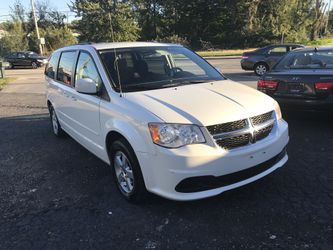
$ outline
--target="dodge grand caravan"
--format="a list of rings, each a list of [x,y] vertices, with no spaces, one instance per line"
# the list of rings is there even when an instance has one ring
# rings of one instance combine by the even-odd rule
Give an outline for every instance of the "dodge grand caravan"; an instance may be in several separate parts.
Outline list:
[[[47,85],[47,102],[50,114],[53,133],[60,138],[65,132],[98,157],[111,166],[115,181],[121,194],[130,201],[141,201],[149,192],[174,200],[192,200],[213,196],[249,183],[266,176],[286,163],[288,157],[285,149],[289,139],[287,123],[282,119],[280,108],[276,101],[263,93],[227,79],[206,61],[191,51],[179,45],[169,44],[137,42],[133,43],[105,43],[69,46],[58,50],[53,53],[45,70]]]

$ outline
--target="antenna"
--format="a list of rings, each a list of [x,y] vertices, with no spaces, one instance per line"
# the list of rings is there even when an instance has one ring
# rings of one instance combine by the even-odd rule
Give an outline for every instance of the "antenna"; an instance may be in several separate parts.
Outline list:
[[[114,54],[114,58],[115,58],[114,62],[114,66],[117,72],[119,88],[120,93],[120,97],[124,96],[123,95],[121,82],[119,69],[118,64],[118,59],[119,59],[116,52],[116,48],[115,47],[113,48]],[[112,42],[115,43],[114,38],[114,33],[112,23],[111,9],[110,8],[108,13],[109,17],[109,20],[111,32]],[[109,2],[109,3],[111,7],[111,2]]]

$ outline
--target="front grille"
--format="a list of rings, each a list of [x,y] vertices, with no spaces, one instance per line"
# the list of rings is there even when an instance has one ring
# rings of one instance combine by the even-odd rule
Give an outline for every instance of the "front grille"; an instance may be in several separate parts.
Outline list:
[[[247,145],[250,143],[254,143],[267,137],[271,132],[274,126],[273,119],[273,111],[271,111],[266,113],[245,119],[226,123],[208,126],[206,127],[209,132],[213,137],[218,145],[222,148],[226,150],[234,149],[240,147]]]
[[[233,137],[219,140],[216,140],[216,143],[221,147],[225,149],[231,149],[247,145],[249,143],[251,136],[250,134],[244,134],[242,135]]]
[[[246,123],[246,119],[242,119],[244,120],[240,120],[221,124],[209,126],[207,128],[209,132],[213,135],[223,133],[239,130],[245,128],[247,124]]]
[[[256,116],[250,118],[251,123],[255,126],[256,125],[258,125],[267,121],[271,119],[272,119],[272,117],[273,111],[272,111]]]
[[[256,141],[262,140],[263,139],[267,137],[270,133],[273,128],[273,125],[271,125],[269,126],[259,130],[254,133],[255,135]]]

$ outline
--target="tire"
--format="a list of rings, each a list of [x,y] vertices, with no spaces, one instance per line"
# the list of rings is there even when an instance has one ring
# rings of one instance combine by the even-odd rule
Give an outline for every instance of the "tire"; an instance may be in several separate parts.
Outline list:
[[[66,134],[65,133],[61,127],[60,123],[59,122],[54,109],[53,106],[50,106],[49,109],[51,125],[53,133],[56,137],[62,137]]]
[[[14,67],[12,63],[9,63],[9,67],[7,68],[11,69],[14,69]]]
[[[258,76],[263,76],[268,70],[269,72],[269,68],[267,64],[265,63],[257,63],[254,67],[254,73]]]
[[[38,64],[36,62],[32,62],[31,65],[33,69],[37,69],[38,68]]]
[[[148,192],[145,186],[140,166],[136,156],[132,148],[128,142],[125,139],[121,138],[112,143],[110,150],[110,157],[111,167],[113,174],[115,182],[119,191],[125,199],[130,202],[139,203],[145,201],[148,196]]]

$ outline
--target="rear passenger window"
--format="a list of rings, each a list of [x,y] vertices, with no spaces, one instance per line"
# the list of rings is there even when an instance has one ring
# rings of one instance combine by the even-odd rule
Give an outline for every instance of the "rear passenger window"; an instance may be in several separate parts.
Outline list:
[[[76,56],[75,58],[76,52],[74,51],[71,51],[67,52],[62,52],[61,56],[57,73],[57,80],[62,82],[67,85],[71,85],[72,81],[72,72],[75,60],[76,60]]]
[[[45,69],[45,75],[53,79],[55,78],[56,68],[57,70],[57,65],[59,60],[60,52],[56,52],[54,53],[53,53]]]

